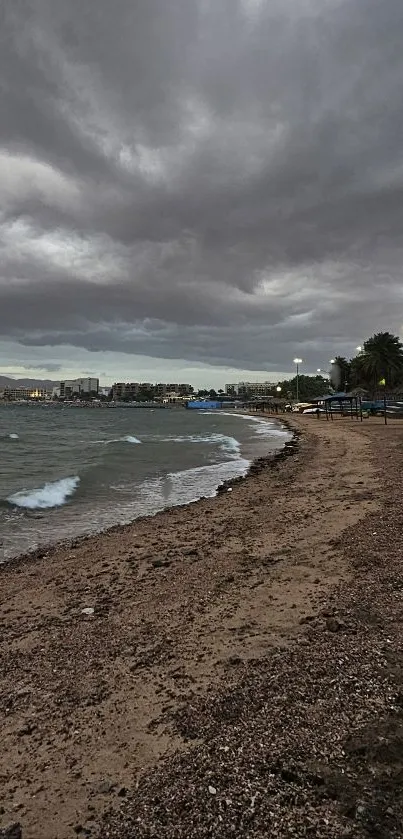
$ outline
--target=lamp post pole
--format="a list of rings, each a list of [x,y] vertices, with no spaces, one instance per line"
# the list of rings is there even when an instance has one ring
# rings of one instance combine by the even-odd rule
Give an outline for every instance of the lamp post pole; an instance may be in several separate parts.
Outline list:
[[[338,390],[340,386],[340,381],[335,384],[334,377],[332,379],[332,373],[334,370],[335,359],[331,358],[333,359],[330,359],[331,368],[329,372],[329,381],[332,387]]]
[[[296,365],[296,398],[297,404],[299,401],[299,364],[303,363],[301,358],[294,358],[294,362]]]
[[[277,385],[276,390],[278,399],[279,398],[280,398],[281,393],[282,389],[280,385]],[[277,402],[276,407],[276,412],[278,415],[279,410],[279,406]]]

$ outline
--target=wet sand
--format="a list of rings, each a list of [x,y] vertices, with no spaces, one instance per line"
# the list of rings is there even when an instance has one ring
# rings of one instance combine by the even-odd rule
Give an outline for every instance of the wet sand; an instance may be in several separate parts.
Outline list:
[[[358,760],[377,768],[380,759],[366,754],[367,742],[377,742],[377,735],[363,735],[369,726],[385,726],[396,735],[398,700],[403,531],[401,484],[403,425],[392,421],[386,429],[375,420],[362,424],[340,419],[330,423],[302,416],[294,424],[302,432],[295,454],[255,472],[215,498],[162,513],[69,547],[56,547],[40,558],[12,563],[1,568],[1,701],[2,723],[0,826],[20,821],[24,839],[64,839],[77,835],[101,837],[313,836],[392,836],[400,805],[379,804],[384,815],[373,817],[367,787],[374,774],[355,767]],[[383,818],[389,833],[364,833],[369,819]],[[362,744],[348,753],[350,737],[364,738]],[[356,776],[363,779],[354,799]]]

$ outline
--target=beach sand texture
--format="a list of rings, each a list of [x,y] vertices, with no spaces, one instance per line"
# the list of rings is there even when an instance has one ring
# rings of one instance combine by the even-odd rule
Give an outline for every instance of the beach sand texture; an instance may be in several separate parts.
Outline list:
[[[334,837],[399,836],[402,807],[400,787],[402,728],[399,715],[402,701],[401,655],[403,516],[401,489],[403,425],[338,419],[331,423],[300,416],[292,423],[301,433],[295,454],[255,472],[215,498],[171,510],[94,538],[48,550],[42,558],[13,562],[1,568],[1,704],[2,722],[0,826],[20,821],[23,839],[65,839],[76,835],[120,839],[135,837]],[[367,832],[380,821],[383,832]]]

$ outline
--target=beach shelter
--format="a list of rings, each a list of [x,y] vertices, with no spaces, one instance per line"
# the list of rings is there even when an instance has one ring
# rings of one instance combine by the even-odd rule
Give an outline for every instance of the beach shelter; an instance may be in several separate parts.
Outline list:
[[[356,393],[340,392],[327,395],[314,400],[317,404],[322,405],[325,409],[327,420],[331,419],[332,421],[335,414],[343,416],[349,416],[362,420],[361,399]]]

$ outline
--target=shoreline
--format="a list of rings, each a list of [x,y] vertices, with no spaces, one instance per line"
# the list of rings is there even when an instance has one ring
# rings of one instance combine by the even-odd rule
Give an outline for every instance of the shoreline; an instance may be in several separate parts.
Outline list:
[[[0,561],[0,575],[9,565],[23,564],[43,558],[56,550],[66,550],[73,549],[94,538],[105,536],[111,533],[115,534],[130,528],[137,522],[154,519],[158,516],[166,513],[171,509],[181,509],[196,505],[200,502],[207,499],[213,501],[221,494],[227,491],[237,484],[247,480],[250,476],[274,465],[293,452],[288,448],[297,444],[299,435],[297,430],[288,419],[280,419],[275,415],[259,414],[243,414],[254,417],[259,416],[265,419],[275,420],[278,425],[288,430],[292,436],[290,441],[286,442],[278,449],[273,449],[271,453],[253,458],[250,463],[246,474],[227,479],[218,484],[215,491],[215,495],[209,496],[203,496],[183,504],[171,504],[156,512],[138,516],[126,524],[117,523],[95,532],[92,532],[75,537],[58,540],[44,544],[44,545]]]
[[[318,804],[306,778],[320,774],[319,763],[334,760],[327,748],[339,755],[351,722],[370,719],[383,710],[383,695],[371,651],[364,646],[376,630],[384,646],[394,635],[391,623],[382,635],[375,622],[361,630],[355,613],[368,596],[381,598],[379,576],[373,588],[371,554],[370,535],[381,517],[386,534],[388,507],[383,505],[383,475],[378,470],[399,432],[388,426],[389,443],[381,427],[354,427],[342,421],[326,425],[300,418],[290,421],[298,436],[297,450],[233,485],[231,492],[168,511],[69,547],[56,548],[35,563],[15,564],[3,576],[1,693],[5,698],[0,769],[4,790],[0,826],[19,820],[25,839],[70,839],[75,835],[120,839],[157,835],[163,839],[184,835],[209,836],[214,822],[217,837],[229,835],[235,814],[220,804],[223,795],[239,802],[239,817],[250,812],[250,801],[256,791],[256,831],[262,814],[262,837],[274,815],[317,825],[313,837],[344,835],[329,804]],[[265,800],[256,767],[267,765],[270,777],[290,802],[296,793],[311,806],[309,818],[289,803],[277,809],[276,799]],[[310,742],[316,750],[316,768],[304,766]],[[304,835],[300,824],[295,834],[272,827],[274,836]],[[263,762],[253,749],[263,742],[269,756]],[[234,820],[241,836],[252,825]],[[365,682],[369,661],[373,698]],[[326,743],[317,742],[323,719]],[[363,610],[365,618],[377,610],[374,603]],[[303,720],[308,710],[323,717]],[[327,777],[314,789],[327,791]],[[228,744],[228,760],[218,746]],[[393,609],[390,595],[383,612]],[[365,578],[364,592],[359,591],[362,572]],[[346,693],[336,693],[339,682]]]

